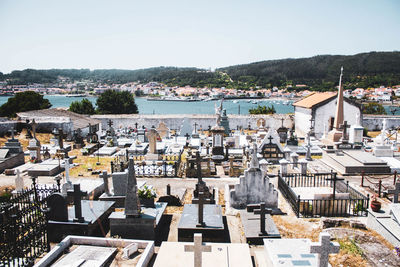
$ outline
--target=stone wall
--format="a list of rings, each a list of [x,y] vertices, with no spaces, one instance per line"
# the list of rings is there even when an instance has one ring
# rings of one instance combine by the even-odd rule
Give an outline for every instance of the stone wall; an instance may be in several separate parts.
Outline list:
[[[363,123],[362,125],[366,128],[371,131],[378,131],[382,129],[382,125],[383,119],[387,118],[386,119],[388,129],[400,127],[400,116],[379,115],[364,115],[363,118]]]
[[[134,127],[136,122],[138,123],[138,127],[142,127],[143,125],[147,128],[154,126],[157,128],[160,122],[164,122],[169,129],[180,129],[182,123],[185,117],[193,127],[194,123],[197,123],[198,129],[201,127],[205,129],[216,124],[216,115],[202,114],[170,114],[160,115],[124,114],[122,115],[92,115],[91,118],[100,120],[103,129],[108,129],[107,122],[110,118],[111,119],[115,128]],[[257,121],[263,118],[266,122],[266,126],[278,129],[281,125],[281,118],[284,118],[284,126],[289,128],[293,125],[288,114],[276,114],[272,115],[228,115],[229,125],[231,130],[237,129],[238,125],[246,129],[249,125],[254,130],[257,126]]]

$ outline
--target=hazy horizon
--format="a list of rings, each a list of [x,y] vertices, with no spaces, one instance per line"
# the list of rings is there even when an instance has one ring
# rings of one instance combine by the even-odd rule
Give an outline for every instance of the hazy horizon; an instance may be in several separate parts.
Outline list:
[[[377,1],[369,0],[322,2],[317,0],[276,2],[271,0],[265,1],[257,0],[247,3],[231,0],[192,2],[180,0],[163,1],[155,0],[145,2],[121,0],[113,2],[98,0],[79,1],[23,0],[19,1],[3,0],[0,3],[0,34],[2,38],[0,53],[0,72],[9,73],[14,70],[33,69],[118,69],[133,70],[164,66],[212,69],[269,60],[312,57],[319,55],[351,55],[373,51],[380,52],[399,51],[400,45],[400,1],[392,0]]]

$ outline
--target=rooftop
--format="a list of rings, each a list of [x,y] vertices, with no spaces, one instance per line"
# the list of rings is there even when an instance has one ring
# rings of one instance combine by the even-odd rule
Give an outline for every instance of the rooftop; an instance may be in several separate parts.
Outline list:
[[[325,92],[323,93],[314,93],[294,103],[293,102],[293,106],[301,107],[306,108],[312,108],[317,105],[323,102],[335,97],[338,94],[335,92]]]

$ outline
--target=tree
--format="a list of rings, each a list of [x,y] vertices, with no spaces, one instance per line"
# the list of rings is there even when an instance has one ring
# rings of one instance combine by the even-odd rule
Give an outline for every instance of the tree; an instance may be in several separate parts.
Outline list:
[[[385,115],[387,114],[384,108],[381,104],[373,102],[371,103],[369,103],[363,106],[363,114],[370,114],[379,115],[383,114]]]
[[[74,112],[80,114],[86,114],[90,115],[95,114],[95,109],[92,103],[92,102],[85,98],[80,101],[75,101],[70,104],[69,111]]]
[[[133,95],[128,91],[118,92],[114,90],[107,90],[99,96],[96,103],[97,105],[97,109],[98,113],[103,114],[134,114],[138,113],[138,109],[135,103]]]
[[[17,112],[21,112],[34,110],[47,109],[52,106],[48,99],[44,99],[43,96],[38,93],[31,91],[25,91],[27,92],[16,93],[13,97],[9,98],[7,102],[0,107],[0,116],[7,117],[15,117]]]
[[[252,114],[275,114],[276,112],[276,111],[273,105],[271,107],[263,106],[258,105],[256,108],[250,109],[249,108],[249,113]]]

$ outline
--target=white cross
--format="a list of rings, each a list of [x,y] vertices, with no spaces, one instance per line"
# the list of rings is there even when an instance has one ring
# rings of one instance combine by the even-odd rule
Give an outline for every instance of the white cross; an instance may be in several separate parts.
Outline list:
[[[395,186],[395,189],[391,190],[388,190],[389,195],[390,194],[394,194],[393,199],[393,203],[398,203],[399,201],[398,202],[398,198],[400,191],[400,182],[397,182]]]
[[[319,254],[318,257],[318,266],[321,267],[328,267],[329,261],[329,254],[335,253],[339,253],[340,248],[339,244],[336,242],[331,242],[330,239],[330,234],[328,233],[321,233],[319,236],[319,242],[313,243],[310,246],[310,253],[315,253]]]
[[[184,251],[187,252],[194,252],[194,267],[201,267],[202,265],[202,252],[211,252],[211,246],[202,245],[202,234],[198,233],[195,233],[194,236],[194,245],[185,245],[184,247]]]

